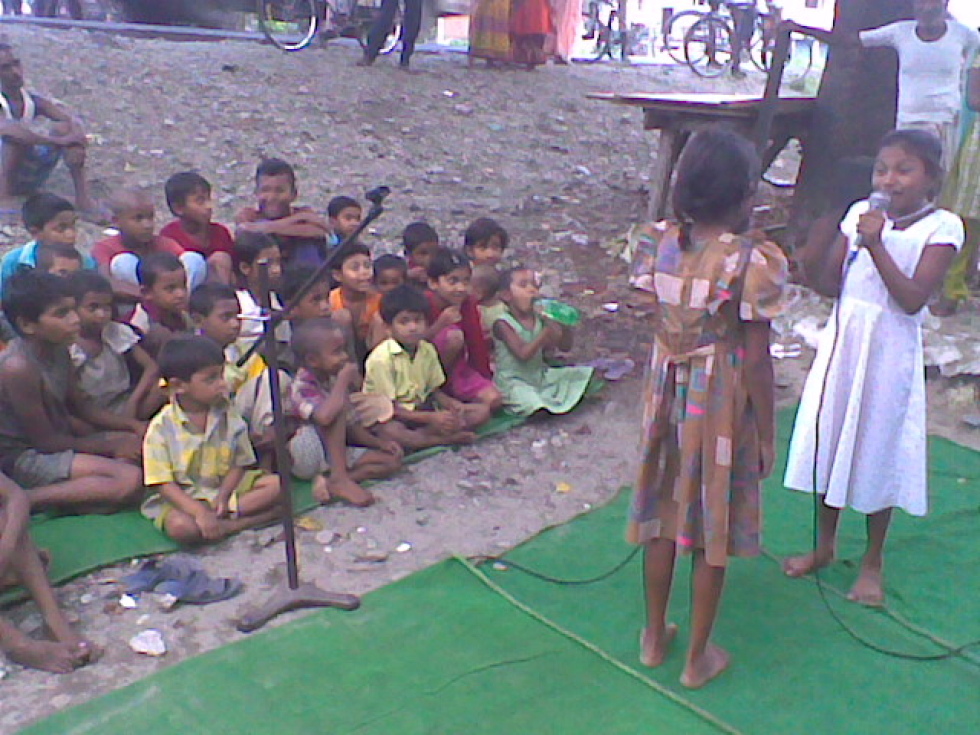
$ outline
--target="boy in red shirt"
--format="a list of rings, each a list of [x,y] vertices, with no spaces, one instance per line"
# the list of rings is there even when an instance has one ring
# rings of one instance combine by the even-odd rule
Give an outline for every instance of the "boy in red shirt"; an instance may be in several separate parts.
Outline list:
[[[113,224],[120,233],[100,241],[93,246],[91,253],[103,274],[113,279],[123,287],[130,286],[124,296],[139,299],[141,292],[137,269],[141,259],[152,253],[170,253],[179,259],[187,273],[188,284],[191,289],[205,281],[208,266],[201,254],[186,251],[174,240],[154,234],[155,210],[152,200],[145,192],[135,189],[125,189],[116,193],[110,202]]]
[[[184,250],[198,253],[206,259],[208,268],[208,280],[229,285],[234,285],[232,258],[234,243],[230,231],[223,225],[212,221],[213,211],[212,189],[210,183],[198,173],[189,171],[174,174],[165,182],[165,194],[168,206],[173,215],[177,218],[162,228],[159,236],[174,239]]]

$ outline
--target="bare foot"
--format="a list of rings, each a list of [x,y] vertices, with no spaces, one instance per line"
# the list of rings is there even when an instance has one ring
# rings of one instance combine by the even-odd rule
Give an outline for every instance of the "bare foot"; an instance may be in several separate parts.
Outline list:
[[[653,668],[661,665],[664,661],[672,643],[678,631],[678,626],[674,624],[667,624],[662,635],[658,640],[653,636],[649,627],[643,630],[640,643],[641,649],[640,660],[643,665]]]
[[[883,589],[882,572],[881,567],[862,565],[859,575],[848,595],[848,599],[866,606],[879,607],[883,605],[885,600],[885,594]]]
[[[321,504],[326,504],[331,500],[330,484],[327,476],[321,474],[316,476],[312,482],[312,493],[314,500]]]
[[[783,560],[782,567],[785,574],[790,577],[797,578],[807,575],[830,564],[834,559],[834,555],[832,551],[819,550],[802,555],[789,557]]]
[[[365,507],[374,503],[375,499],[372,494],[350,478],[339,478],[335,479],[331,479],[330,488],[331,495],[336,498],[341,499],[359,507]]]
[[[721,674],[728,668],[730,661],[729,654],[723,649],[710,643],[706,647],[703,655],[695,660],[689,660],[680,678],[681,684],[690,689],[699,689]]]
[[[0,577],[0,591],[10,587],[19,586],[20,582],[19,574],[15,571],[11,570],[4,575]],[[49,549],[43,548],[39,548],[37,551],[38,556],[45,571],[48,571],[52,560],[52,555]]]
[[[76,647],[64,642],[38,641],[24,636],[7,647],[5,652],[12,661],[26,667],[59,674],[66,674],[84,664],[79,659],[79,652]]]
[[[94,663],[100,659],[104,653],[104,649],[100,646],[84,638],[71,630],[67,635],[56,640],[57,642],[62,643],[70,647],[73,651],[76,667]]]

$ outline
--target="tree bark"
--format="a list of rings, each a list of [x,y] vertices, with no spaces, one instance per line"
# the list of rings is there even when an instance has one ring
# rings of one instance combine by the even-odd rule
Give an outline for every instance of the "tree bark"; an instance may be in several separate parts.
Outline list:
[[[793,208],[796,225],[803,225],[827,211],[832,201],[836,171],[842,159],[875,156],[880,139],[894,127],[897,98],[897,57],[892,49],[865,49],[856,44],[831,48],[819,91],[813,123],[808,137]],[[834,33],[854,37],[858,31],[912,17],[913,0],[836,0]]]

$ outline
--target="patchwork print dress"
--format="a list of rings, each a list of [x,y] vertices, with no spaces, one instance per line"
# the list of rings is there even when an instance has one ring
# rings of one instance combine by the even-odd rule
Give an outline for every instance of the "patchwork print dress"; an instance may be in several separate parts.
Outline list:
[[[640,240],[633,271],[633,285],[652,293],[657,304],[652,325],[655,337],[645,389],[641,463],[627,536],[635,544],[661,538],[673,540],[683,549],[703,549],[710,566],[725,566],[729,557],[759,554],[761,518],[758,433],[752,406],[748,401],[743,379],[744,337],[741,321],[769,321],[782,310],[788,263],[779,248],[767,240],[726,234],[681,250],[677,226],[660,223],[647,227]],[[739,305],[733,303],[741,292]]]

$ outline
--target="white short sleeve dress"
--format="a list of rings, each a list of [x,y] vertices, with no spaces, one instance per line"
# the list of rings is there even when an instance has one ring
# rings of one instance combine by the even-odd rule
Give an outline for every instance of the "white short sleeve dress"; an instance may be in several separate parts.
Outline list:
[[[921,330],[922,312],[909,315],[891,297],[867,250],[856,248],[858,218],[868,210],[868,202],[858,202],[849,211],[839,228],[849,241],[848,270],[840,299],[821,335],[816,356],[804,388],[790,447],[784,485],[805,492],[813,492],[817,416],[820,416],[819,456],[817,460],[817,490],[832,508],[850,507],[866,515],[896,506],[917,517],[927,513],[926,403],[923,350]],[[926,247],[937,243],[961,248],[965,235],[961,219],[946,210],[936,210],[904,230],[894,230],[889,222],[881,240],[901,271],[911,277]],[[836,350],[832,350],[838,317],[840,332]],[[826,390],[821,410],[819,399],[826,375]]]

